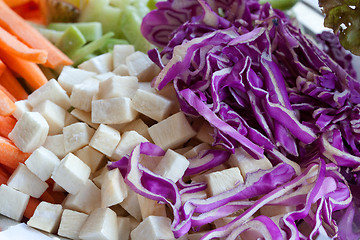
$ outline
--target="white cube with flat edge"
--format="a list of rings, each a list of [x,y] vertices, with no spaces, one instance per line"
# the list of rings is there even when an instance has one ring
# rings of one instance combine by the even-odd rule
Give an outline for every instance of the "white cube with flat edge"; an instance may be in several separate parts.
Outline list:
[[[130,236],[131,226],[130,218],[128,217],[117,217],[118,223],[118,229],[119,233],[118,240],[128,240]]]
[[[130,76],[136,76],[140,82],[150,82],[156,76],[157,76],[160,71],[160,69],[145,53],[138,51],[137,51],[126,57],[126,65],[127,65]]]
[[[49,150],[53,153],[59,158],[63,158],[66,154],[64,144],[64,136],[63,134],[59,134],[57,135],[47,136],[47,137],[43,145],[42,146]]]
[[[159,146],[163,149],[166,150],[169,148],[173,149],[181,145],[197,134],[192,128],[185,116],[183,112],[179,112],[174,114],[149,128],[149,133],[155,144]]]
[[[139,203],[138,198],[138,194],[129,187],[127,185],[127,190],[128,194],[126,198],[120,203],[121,207],[122,207],[134,218],[138,221],[142,221],[142,217]]]
[[[14,127],[12,131],[10,132],[8,136],[19,149],[24,152],[33,152],[37,148],[44,144],[49,131],[49,126],[47,122],[43,116],[39,113],[35,112],[25,112],[22,116],[17,122]]]
[[[60,164],[60,160],[59,159],[54,153],[47,149],[42,146],[41,146],[35,150],[29,157],[25,162],[25,164],[30,171],[32,172],[43,181],[44,181],[48,180],[51,176],[52,173],[56,167]]]
[[[79,109],[74,108],[70,113],[72,116],[81,121],[86,123],[93,128],[96,129],[98,128],[99,124],[95,123],[92,122],[91,117],[91,112],[87,112]]]
[[[70,102],[72,106],[76,108],[84,111],[89,112],[91,111],[91,103],[95,95],[98,93],[99,89],[99,80],[98,80],[94,78],[89,78],[81,83],[74,85],[70,97]]]
[[[60,85],[69,95],[71,94],[73,86],[82,82],[91,77],[95,76],[97,74],[96,73],[76,68],[69,66],[65,66],[62,70],[57,80]]]
[[[126,57],[134,53],[135,51],[135,49],[133,45],[129,45],[125,44],[123,45],[117,44],[119,45],[114,45],[113,52],[113,69],[115,69],[121,64],[126,64]]]
[[[113,152],[111,156],[112,161],[113,160],[120,160],[124,155],[129,154],[130,154],[133,148],[137,145],[143,142],[148,142],[148,140],[139,134],[135,131],[127,131],[129,132],[125,132],[121,135],[121,139],[119,143]]]
[[[27,225],[28,225],[37,229],[42,230],[49,233],[54,233],[57,231],[60,221],[63,210],[62,206],[59,204],[53,204],[43,201],[42,201],[37,207],[32,217],[28,220]]]
[[[113,73],[119,76],[129,76],[129,73],[128,68],[126,64],[119,64],[113,71]]]
[[[58,231],[58,235],[72,239],[79,239],[79,236],[80,230],[82,226],[86,220],[88,216],[87,214],[67,209],[64,209],[62,214]]]
[[[135,94],[135,93],[138,88],[138,80],[136,77],[132,76],[115,76],[101,82],[99,86],[99,91],[98,98],[100,99],[104,99],[120,97],[127,97],[131,99],[132,99]]]
[[[68,112],[66,110],[65,119],[64,126],[67,126],[72,124],[78,122],[78,119],[73,116]]]
[[[174,236],[172,231],[171,230],[171,221],[169,218],[160,216],[150,216],[145,219],[132,231],[130,235],[132,240],[143,240],[145,235],[147,240],[158,240],[160,239],[165,240],[170,239],[174,239]]]
[[[141,213],[142,219],[144,219],[150,216],[162,216],[166,217],[166,205],[158,202],[158,201],[150,199],[139,194],[137,195]]]
[[[117,217],[115,212],[108,208],[98,208],[93,211],[89,216],[82,227],[79,235],[80,239],[87,240],[117,240],[119,232],[118,231],[118,226]]]
[[[114,168],[116,169],[111,170],[105,174],[101,187],[101,207],[109,207],[120,203],[126,198],[128,194],[127,192],[127,188],[123,178],[119,170],[120,169]]]
[[[90,141],[95,131],[93,128],[89,127],[86,123],[78,122],[63,128],[64,142],[64,144],[65,152],[70,153],[68,152],[73,152],[87,145]]]
[[[87,181],[89,177],[91,171],[90,167],[86,165],[86,164],[73,154],[69,153],[62,159],[60,163],[55,169],[53,173],[51,178],[58,184],[68,192],[72,194],[76,194],[78,192],[83,188]]]
[[[127,123],[133,121],[138,116],[138,112],[131,107],[131,99],[126,97],[120,97],[116,98],[106,99],[92,100],[92,107],[91,118],[93,123],[114,124],[118,124]]]
[[[32,111],[37,112],[39,112],[46,120],[49,126],[49,133],[47,134],[52,135],[61,134],[63,128],[65,124],[65,121],[66,111],[62,108],[56,104],[49,100],[45,100],[45,101],[41,103],[34,107]]]
[[[12,115],[18,120],[22,115],[25,112],[30,112],[32,111],[32,107],[28,101],[27,99],[25,100],[20,100],[15,102],[16,108]]]
[[[78,68],[84,70],[94,72],[100,74],[100,73],[104,73],[111,72],[113,69],[113,60],[112,53],[108,52],[110,53],[105,53],[92,58],[86,61],[85,61],[78,66]]]
[[[100,152],[89,146],[86,146],[82,148],[73,153],[78,157],[91,168],[91,173],[93,173],[95,172],[106,164],[106,159],[103,153]]]
[[[125,125],[121,130],[123,132],[132,131],[132,130],[137,132],[139,134],[144,137],[150,141],[151,139],[150,134],[149,136],[148,128],[149,128],[142,119],[139,118]]]
[[[220,194],[220,193],[224,192],[233,188],[237,185],[244,182],[243,178],[240,172],[240,168],[234,167],[232,168],[227,169],[220,171],[214,172],[207,174],[206,174],[205,178],[208,186],[207,191],[209,197]]]
[[[34,107],[39,104],[45,101],[46,100],[50,100],[66,110],[70,108],[71,106],[69,97],[66,92],[59,84],[55,79],[51,79],[46,83],[42,86],[33,92],[28,96],[28,100],[30,104]]]
[[[100,124],[100,125],[95,132],[89,143],[90,146],[109,157],[112,155],[115,149],[119,143],[121,138],[120,133],[120,132],[106,125],[102,124]]]
[[[1,214],[17,221],[20,221],[23,217],[23,215],[27,206],[30,196],[26,194],[12,188],[4,184],[3,183],[0,187],[0,214]]]

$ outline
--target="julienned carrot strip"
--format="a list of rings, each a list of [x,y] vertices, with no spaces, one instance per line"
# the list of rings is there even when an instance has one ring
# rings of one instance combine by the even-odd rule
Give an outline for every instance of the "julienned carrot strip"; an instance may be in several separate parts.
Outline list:
[[[6,69],[6,65],[0,60],[0,77],[5,70]]]
[[[14,7],[22,5],[32,1],[33,0],[4,0],[5,3],[10,7]]]
[[[2,28],[0,26],[0,47],[6,51],[25,60],[37,63],[45,63],[47,59],[47,52],[44,50],[40,49],[36,49],[30,48],[15,37]]]
[[[8,116],[12,114],[16,109],[16,105],[15,105],[14,101],[12,101],[6,93],[0,89],[0,115],[4,116]]]
[[[6,88],[17,100],[22,100],[27,99],[28,95],[28,94],[24,89],[17,79],[13,74],[10,69],[5,69],[3,73],[0,77],[0,84]]]
[[[0,84],[0,90],[3,91],[14,103],[16,100],[16,99],[4,86]]]
[[[10,176],[1,166],[0,168],[0,185],[2,184],[6,184],[8,180],[8,179]]]
[[[42,12],[39,6],[39,4],[33,1],[32,1],[12,8],[16,13],[26,20],[31,22],[43,25],[46,25],[45,16]]]
[[[47,82],[47,79],[37,64],[24,60],[9,53],[0,48],[0,57],[3,62],[12,70],[22,76],[29,85],[31,87],[34,89],[37,89],[43,85]],[[0,4],[1,6],[1,2],[0,0]]]
[[[35,210],[40,203],[41,201],[38,199],[31,197],[30,198],[28,204],[25,210],[23,215],[25,218],[30,219],[33,215],[35,211]]]
[[[0,116],[0,136],[7,138],[9,133],[11,132],[15,125],[17,121],[14,117],[10,116]]]
[[[23,152],[19,149],[8,139],[0,136],[0,163],[12,169],[16,169],[19,163],[24,163],[26,159],[30,156],[30,153],[25,153]]]
[[[0,25],[5,29],[12,34],[16,36],[22,41],[31,47],[37,49],[45,49],[48,53],[48,58],[45,66],[49,67],[54,69],[59,68],[65,65],[70,65],[74,62],[58,49],[49,41],[41,35],[41,33],[29,24],[16,13],[8,6],[2,1],[0,1]]]

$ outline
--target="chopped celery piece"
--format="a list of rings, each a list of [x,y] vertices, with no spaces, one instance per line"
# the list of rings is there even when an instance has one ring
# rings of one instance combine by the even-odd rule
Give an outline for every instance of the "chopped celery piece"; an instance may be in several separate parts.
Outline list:
[[[99,47],[99,54],[102,54],[107,52],[112,51],[112,50],[115,44],[116,45],[120,45],[129,44],[129,42],[127,40],[114,38],[110,38],[100,49]]]
[[[66,54],[68,55],[77,50],[81,47],[86,43],[86,41],[84,37],[77,27],[73,26],[69,26],[65,31],[63,35],[57,43],[56,46]]]
[[[130,4],[130,0],[110,0],[110,5],[117,7],[121,9],[125,8],[126,6]]]
[[[114,36],[114,34],[113,32],[109,32],[105,34],[102,37],[87,44],[81,48],[69,55],[70,58],[74,61],[74,65],[76,65],[80,64],[85,57],[93,53],[104,45],[110,38]]]
[[[85,38],[87,42],[95,40],[101,37],[102,35],[102,26],[100,22],[81,22],[77,23],[52,23],[48,25],[48,28],[51,29],[61,31],[65,31],[68,27],[73,26],[77,27],[82,34]]]
[[[60,40],[64,33],[64,31],[59,31],[43,28],[38,28],[38,31],[46,38],[51,42],[54,44],[55,44]]]

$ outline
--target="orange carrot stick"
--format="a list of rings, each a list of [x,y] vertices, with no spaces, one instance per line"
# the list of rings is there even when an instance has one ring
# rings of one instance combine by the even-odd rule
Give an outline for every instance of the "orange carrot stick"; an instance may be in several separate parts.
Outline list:
[[[16,99],[4,86],[0,84],[0,90],[3,91],[14,103],[16,100]]]
[[[30,62],[27,61],[8,53],[2,49],[0,49],[0,57],[3,62],[12,70],[22,76],[29,85],[31,87],[34,89],[37,89],[43,85],[47,82],[47,79],[37,64]],[[0,0],[0,4],[1,6],[1,2]]]
[[[0,136],[7,138],[8,138],[8,134],[11,132],[15,125],[17,121],[14,117],[10,116],[0,116]]]
[[[13,11],[14,11],[24,19],[28,21],[42,25],[46,25],[45,17],[41,10],[40,9],[39,4],[33,1],[14,7],[12,7]]]
[[[28,94],[24,89],[17,79],[13,74],[10,69],[5,69],[3,73],[0,77],[0,84],[6,88],[17,100],[22,100],[27,99],[28,95]]]
[[[47,52],[44,50],[40,49],[36,49],[30,48],[26,45],[20,41],[14,36],[7,32],[7,31],[0,27],[0,47],[6,51],[25,60],[37,63],[45,63],[47,59]]]
[[[0,115],[4,116],[8,116],[12,114],[16,109],[16,105],[15,104],[9,97],[5,92],[0,89]]]
[[[8,180],[8,178],[11,176],[5,171],[7,170],[4,170],[0,165],[0,185],[2,184],[6,184]]]
[[[33,0],[4,0],[5,3],[10,7],[14,7],[22,5],[31,1]]]
[[[30,153],[25,153],[23,152],[19,149],[8,139],[0,136],[0,163],[12,169],[16,169],[19,163],[24,163],[26,159],[30,156]]]
[[[12,34],[16,36],[22,41],[31,47],[37,49],[45,49],[48,53],[48,59],[44,66],[46,66],[54,69],[59,68],[65,65],[70,65],[73,63],[71,59],[66,56],[65,54],[55,47],[52,43],[42,36],[40,32],[30,25],[1,0],[0,3],[0,25],[5,29]]]
[[[6,69],[6,65],[0,60],[0,77],[5,70]]]
[[[28,219],[30,219],[33,215],[35,211],[35,210],[40,203],[41,201],[35,198],[31,197],[30,198],[28,204],[24,212],[23,216]]]

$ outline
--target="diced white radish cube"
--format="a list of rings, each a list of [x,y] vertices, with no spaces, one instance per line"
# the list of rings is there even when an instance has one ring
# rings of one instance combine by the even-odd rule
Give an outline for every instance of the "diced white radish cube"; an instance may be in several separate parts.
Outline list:
[[[121,129],[122,132],[132,131],[136,131],[136,132],[150,141],[151,138],[149,134],[148,129],[149,127],[145,124],[143,120],[139,118],[127,124],[123,127]]]
[[[111,157],[112,160],[119,160],[125,155],[131,153],[131,152],[135,146],[143,142],[148,142],[148,140],[136,132],[134,131],[128,131],[130,132],[125,132],[122,134],[121,139],[118,145],[114,151]]]
[[[97,171],[97,170],[106,164],[106,160],[104,154],[103,154],[89,146],[86,146],[82,148],[73,153],[91,168],[91,173],[93,173]]]
[[[188,151],[183,154],[187,159],[192,158],[198,156],[198,155],[201,151],[210,149],[212,147],[207,143],[203,143],[199,144],[194,147],[193,147]]]
[[[64,135],[62,134],[57,134],[59,135],[55,135],[49,136],[47,137],[43,146],[44,147],[52,152],[59,158],[63,158],[66,154],[64,144]]]
[[[159,146],[165,150],[169,148],[175,148],[181,145],[197,134],[192,128],[188,122],[185,116],[182,112],[179,112],[158,123],[154,125],[149,128],[149,133],[155,144]]]
[[[105,73],[98,74],[94,77],[97,79],[101,82],[102,82],[111,78],[115,76],[116,76],[116,74],[112,72],[107,72]]]
[[[118,231],[118,226],[117,217],[115,212],[108,208],[98,208],[93,211],[89,216],[82,227],[79,235],[80,239],[87,240],[117,240],[119,232]]]
[[[120,65],[116,67],[113,71],[113,73],[119,76],[128,76],[130,75],[128,69],[127,65],[125,64],[120,64]]]
[[[164,119],[169,116],[173,107],[173,102],[170,100],[158,94],[139,89],[138,89],[132,99],[132,107],[137,111],[157,121],[160,121]]]
[[[121,207],[121,205],[119,204],[117,204],[110,207],[110,209],[111,209],[115,212],[118,217],[128,217],[129,215],[125,209]]]
[[[139,163],[146,168],[153,172],[154,172],[157,167],[162,159],[162,156],[149,156],[145,154],[141,154]]]
[[[63,128],[64,142],[65,151],[68,152],[72,152],[77,150],[87,145],[90,141],[95,131],[94,129],[89,127],[86,123],[78,122]]]
[[[60,223],[58,231],[58,235],[72,239],[79,239],[79,235],[81,227],[82,227],[86,220],[88,216],[88,215],[83,213],[67,209],[64,209],[63,213],[62,214]]]
[[[120,97],[127,97],[131,99],[132,99],[136,92],[138,88],[138,80],[136,77],[132,76],[115,76],[113,77],[108,79],[100,83],[99,90],[98,98],[100,99],[104,99]]]
[[[96,75],[96,73],[76,68],[69,66],[65,66],[62,70],[58,78],[58,81],[61,87],[70,95],[72,90],[73,86],[82,82],[87,79],[92,77]]]
[[[109,170],[107,166],[104,167],[97,171],[93,174],[93,178],[92,180],[95,184],[97,186],[100,188],[101,188],[101,186],[104,180],[105,176]]]
[[[213,196],[234,188],[237,184],[243,183],[243,179],[240,172],[239,168],[235,167],[227,169],[221,171],[210,173],[206,175],[206,178],[208,186],[207,191],[209,196]]]
[[[190,163],[189,162],[183,155],[179,154],[174,151],[170,149],[168,149],[154,171],[154,173],[158,174],[173,181],[175,183],[183,176]]]
[[[119,217],[117,218],[118,222],[118,227],[119,233],[118,240],[128,240],[130,236],[131,227],[130,218],[128,217]]]
[[[56,167],[60,164],[60,160],[59,159],[54,153],[47,149],[42,146],[41,146],[35,150],[29,157],[25,162],[26,165],[28,169],[43,181],[44,181],[48,180],[51,176],[52,173]]]
[[[62,159],[60,163],[55,169],[52,175],[52,179],[69,193],[75,194],[83,188],[87,181],[89,177],[91,170],[86,164],[73,154],[69,153]]]
[[[112,155],[115,149],[119,143],[120,141],[120,132],[106,125],[102,124],[100,124],[100,125],[94,134],[90,141],[89,145],[95,149],[109,157]]]
[[[27,98],[26,100],[22,100],[18,101],[15,102],[16,108],[16,109],[13,113],[13,115],[17,120],[21,118],[22,114],[25,112],[30,112],[32,111],[32,107],[28,101]]]
[[[134,53],[135,51],[135,49],[133,45],[122,45],[118,44],[120,45],[115,45],[113,49],[113,68],[115,69],[121,64],[126,64],[126,57]]]
[[[140,223],[131,233],[131,239],[134,240],[142,240],[146,235],[146,239],[151,240],[157,240],[161,239],[163,240],[170,239],[174,239],[174,236],[172,231],[171,230],[171,221],[169,218],[160,216],[149,216]]]
[[[128,194],[127,196],[120,204],[128,213],[138,221],[141,221],[142,219],[141,211],[140,210],[140,206],[138,200],[137,193],[133,191],[130,187],[127,186],[127,190]]]
[[[55,79],[51,79],[46,83],[42,86],[33,92],[28,96],[28,100],[30,104],[34,107],[39,104],[45,101],[46,100],[50,100],[66,110],[70,108],[71,106],[69,97],[66,92],[59,84]]]
[[[3,183],[0,187],[0,214],[1,214],[17,221],[19,221],[22,219],[23,215],[28,203],[30,196],[26,194],[16,190],[4,184]]]
[[[181,199],[183,205],[186,201],[187,201],[191,199],[205,199],[207,198],[207,194],[205,190],[203,191],[202,191],[191,193],[185,193],[181,194]]]
[[[131,106],[131,99],[126,97],[120,97],[118,98],[105,99],[95,100],[92,101],[92,109],[91,118],[93,123],[113,124],[117,124],[126,123],[133,121],[137,116],[138,112],[134,110]]]
[[[141,213],[142,219],[145,219],[150,216],[161,216],[166,217],[166,211],[165,204],[162,204],[155,200],[150,199],[138,194],[139,195],[137,195]]]
[[[238,167],[239,168],[244,179],[246,179],[246,174],[249,173],[255,172],[261,169],[264,170],[271,169],[272,165],[270,161],[265,157],[261,159],[255,159],[247,153],[244,149],[240,148],[236,148],[238,149],[235,149],[235,153],[231,155],[228,161],[229,164],[234,167]]]
[[[65,124],[65,121],[66,111],[62,108],[56,104],[49,100],[45,100],[45,101],[41,103],[34,107],[32,111],[37,112],[39,112],[46,120],[49,126],[49,135],[54,135],[62,133],[62,130]]]
[[[76,109],[76,108],[72,110],[70,114],[81,121],[86,123],[93,128],[96,129],[98,128],[99,124],[95,123],[92,122],[91,117],[91,113],[78,109]]]
[[[95,95],[98,93],[99,89],[99,80],[98,80],[94,78],[89,78],[81,83],[74,85],[72,91],[70,98],[70,102],[72,106],[76,108],[84,111],[89,112],[91,111],[91,103]]]
[[[127,188],[123,178],[119,170],[119,169],[116,168],[106,173],[104,180],[101,187],[101,207],[108,207],[121,203],[127,196]]]
[[[45,231],[45,232],[54,233],[57,231],[60,221],[63,210],[62,206],[59,204],[53,204],[43,201],[37,206],[33,215],[29,220],[27,223],[29,226]]]
[[[113,57],[111,53],[105,53],[100,55],[99,55],[88,60],[82,63],[77,67],[80,69],[81,69],[97,73],[104,73],[111,72],[113,69]]]
[[[210,124],[206,121],[204,121],[201,125],[197,133],[196,138],[201,141],[205,143],[212,144],[214,143],[214,137],[212,136],[214,133],[214,128],[210,126]]]
[[[66,111],[65,117],[64,126],[67,126],[72,124],[78,122],[78,119],[73,116],[68,112]]]
[[[210,173],[222,171],[229,168],[227,165],[223,164],[217,166],[213,168],[212,168],[201,174],[195,175],[196,176],[191,176],[191,181],[196,182],[206,182],[207,180],[206,181],[207,174],[211,174]]]
[[[16,146],[23,152],[33,152],[37,148],[44,144],[45,141],[48,134],[49,129],[49,125],[45,119],[40,113],[36,112],[25,112],[22,116],[17,122],[12,131],[8,135],[9,139],[13,141]]]
[[[56,192],[66,192],[65,189],[64,190],[61,186],[54,182],[53,187],[53,189],[52,190]]]
[[[138,51],[137,51],[132,54],[126,57],[126,64],[128,68],[130,76],[136,76],[141,82],[150,81],[160,72],[160,68],[155,64],[153,63],[149,57],[145,53]]]
[[[80,189],[80,191],[75,194],[68,194],[63,203],[64,207],[65,208],[89,214],[95,209],[100,207],[101,205],[101,191],[91,180],[87,180],[86,184]]]

